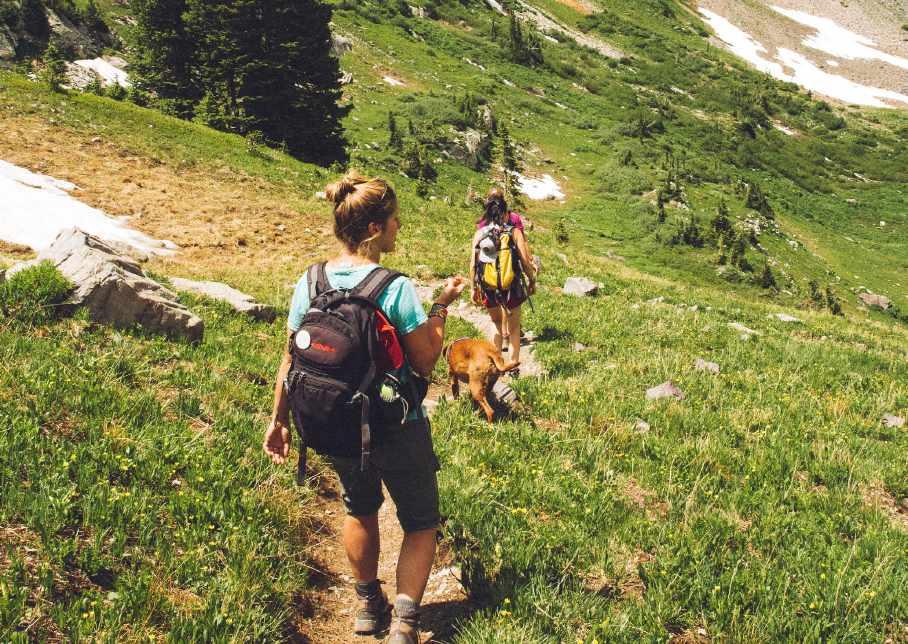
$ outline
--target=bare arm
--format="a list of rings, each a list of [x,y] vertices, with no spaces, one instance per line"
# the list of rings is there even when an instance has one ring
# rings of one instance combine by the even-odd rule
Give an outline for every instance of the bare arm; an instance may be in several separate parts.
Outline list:
[[[429,377],[437,361],[441,354],[443,345],[445,320],[437,316],[430,316],[428,321],[402,337],[401,341],[408,361],[412,369],[424,377]],[[448,279],[442,291],[436,299],[437,303],[447,306],[458,298],[466,285],[462,277],[456,277]]]
[[[289,350],[289,338],[293,332],[288,332],[288,341],[284,343],[284,348],[281,362],[278,369],[274,389],[274,399],[271,423],[266,431],[263,443],[263,449],[275,463],[279,464],[285,461],[289,451],[291,441],[289,427],[289,406],[284,384],[291,365],[291,358]]]
[[[516,243],[519,257],[523,268],[530,282],[534,284],[536,277],[536,270],[525,235],[520,229],[516,228],[513,231],[514,239]]]

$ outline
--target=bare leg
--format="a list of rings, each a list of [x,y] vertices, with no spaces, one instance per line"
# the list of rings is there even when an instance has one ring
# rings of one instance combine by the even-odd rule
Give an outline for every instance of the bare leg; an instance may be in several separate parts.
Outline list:
[[[417,603],[421,601],[434,559],[436,543],[436,528],[405,533],[402,544],[397,567],[397,589],[398,595],[405,595]]]
[[[496,329],[496,333],[493,337],[492,343],[500,352],[502,348],[503,335],[507,334],[505,329],[503,329],[504,319],[502,308],[499,306],[495,306],[487,309]]]
[[[355,578],[359,582],[366,583],[377,579],[378,563],[380,548],[380,537],[377,514],[361,517],[346,516],[342,532],[343,544]]]
[[[510,351],[508,359],[515,361],[519,360],[520,348],[521,324],[521,306],[508,311],[507,320],[507,324],[509,339]]]

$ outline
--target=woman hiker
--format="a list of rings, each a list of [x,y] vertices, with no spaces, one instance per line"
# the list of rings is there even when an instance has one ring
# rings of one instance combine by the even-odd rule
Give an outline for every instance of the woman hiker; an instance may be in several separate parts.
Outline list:
[[[477,230],[472,241],[470,270],[471,298],[475,304],[485,306],[496,328],[493,343],[499,350],[510,350],[508,358],[515,361],[519,360],[521,329],[521,306],[528,296],[535,293],[537,269],[533,261],[524,231],[523,221],[518,214],[509,210],[502,190],[494,186],[485,197],[483,217],[477,222]],[[518,268],[525,278],[526,282],[518,274],[507,290],[492,289],[479,278],[480,263],[484,260],[494,262],[499,249],[497,242],[488,234],[492,231],[508,231],[516,250],[519,264]],[[508,346],[503,346],[506,340]]]
[[[420,404],[411,409],[404,424],[390,429],[382,439],[382,427],[374,428],[377,435],[367,462],[361,467],[360,457],[323,457],[338,475],[347,512],[341,535],[355,582],[358,607],[355,613],[354,632],[360,635],[381,633],[391,626],[389,643],[396,644],[419,643],[418,627],[419,607],[434,558],[439,515],[437,478],[438,462],[432,446],[430,427]],[[393,252],[399,228],[398,204],[394,190],[384,179],[366,179],[351,173],[326,189],[327,199],[333,203],[335,237],[341,242],[340,252],[325,264],[325,274],[331,289],[353,289],[380,264],[382,254]],[[447,307],[460,296],[466,284],[461,276],[447,279],[427,318],[412,282],[403,275],[393,280],[377,298],[379,306],[398,334],[405,361],[397,376],[405,382],[411,370],[428,378],[442,351]],[[397,515],[404,534],[397,565],[394,623],[390,625],[392,608],[377,578],[380,544],[377,513],[383,502],[382,481],[397,506]],[[285,380],[292,364],[289,349],[285,349],[276,380],[272,419],[262,447],[275,464],[285,463],[290,448],[289,409]],[[311,304],[306,274],[297,285],[291,304],[288,325],[291,338],[299,328]]]

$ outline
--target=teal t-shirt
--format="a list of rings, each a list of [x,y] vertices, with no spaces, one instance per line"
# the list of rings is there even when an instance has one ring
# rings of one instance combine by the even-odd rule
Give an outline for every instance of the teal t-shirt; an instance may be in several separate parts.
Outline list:
[[[406,276],[401,276],[392,282],[377,299],[378,303],[400,336],[406,335],[425,323],[428,319],[412,282]],[[329,267],[327,271],[328,282],[334,288],[353,289],[378,265],[373,263],[365,265]],[[298,330],[302,323],[303,318],[310,308],[307,276],[305,273],[297,283],[291,302],[287,328],[292,332]],[[405,363],[402,369],[393,374],[403,382],[408,380],[411,368]],[[407,418],[412,419],[418,418],[417,410],[411,410]]]

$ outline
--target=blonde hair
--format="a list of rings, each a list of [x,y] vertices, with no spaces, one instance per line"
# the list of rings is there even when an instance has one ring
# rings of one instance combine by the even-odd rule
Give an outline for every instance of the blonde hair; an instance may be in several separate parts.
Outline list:
[[[341,180],[326,187],[326,196],[333,204],[335,236],[352,252],[359,252],[377,237],[369,235],[369,224],[373,223],[384,226],[388,219],[398,211],[398,204],[395,191],[386,180],[378,178],[366,179],[354,171],[350,171]]]

